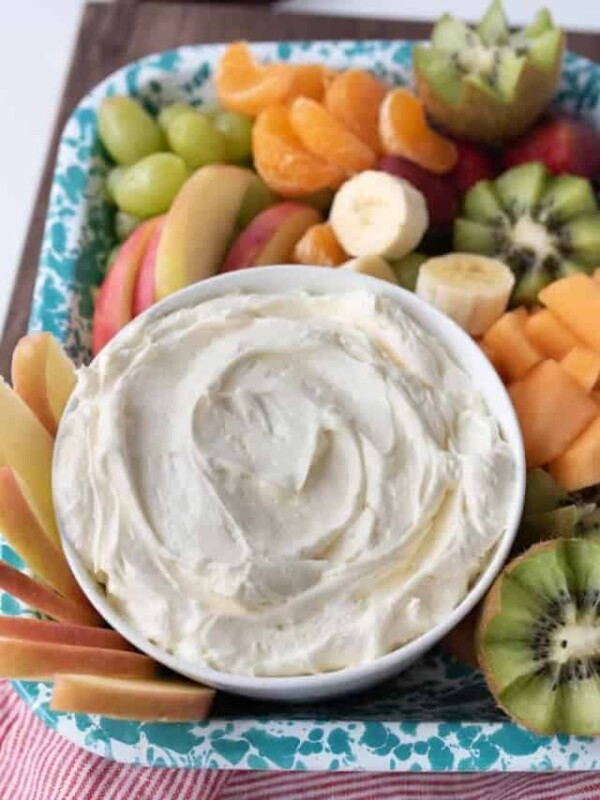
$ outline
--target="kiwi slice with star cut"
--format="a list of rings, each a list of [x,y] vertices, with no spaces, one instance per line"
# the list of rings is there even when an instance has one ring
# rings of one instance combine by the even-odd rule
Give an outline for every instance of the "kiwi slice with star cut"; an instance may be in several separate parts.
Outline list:
[[[564,33],[555,27],[548,9],[541,9],[530,26],[511,34],[500,0],[493,1],[478,26],[472,28],[449,14],[441,17],[433,28],[430,44],[415,46],[413,53],[413,66],[418,92],[433,120],[457,137],[479,142],[498,143],[514,137],[526,130],[540,114],[552,98],[559,80],[564,43]]]
[[[591,273],[600,262],[600,211],[591,183],[582,177],[566,174],[555,176],[540,162],[531,162],[508,169],[494,181],[485,180],[477,183],[465,194],[461,214],[454,222],[453,244],[455,251],[478,253],[499,259],[507,264],[515,274],[516,279],[511,301],[512,305],[534,305],[540,290],[554,280],[578,272]]]
[[[508,565],[497,579],[484,602],[476,636],[478,659],[488,685],[498,704],[512,718],[525,727],[540,734],[596,735],[600,733],[600,543],[577,538],[555,540],[535,545]]]

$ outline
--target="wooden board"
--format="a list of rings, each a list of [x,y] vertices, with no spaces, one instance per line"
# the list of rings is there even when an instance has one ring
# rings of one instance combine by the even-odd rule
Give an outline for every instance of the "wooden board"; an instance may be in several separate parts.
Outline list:
[[[8,376],[10,367],[10,358],[16,342],[26,329],[57,145],[60,132],[72,108],[85,93],[108,74],[132,60],[153,52],[185,44],[219,42],[242,38],[250,40],[364,38],[418,39],[426,37],[430,28],[428,23],[279,14],[264,6],[205,3],[197,4],[123,0],[111,3],[91,2],[85,7],[63,95],[51,139],[45,166],[36,199],[0,346],[0,374]],[[600,34],[571,34],[568,47],[582,55],[600,61]]]

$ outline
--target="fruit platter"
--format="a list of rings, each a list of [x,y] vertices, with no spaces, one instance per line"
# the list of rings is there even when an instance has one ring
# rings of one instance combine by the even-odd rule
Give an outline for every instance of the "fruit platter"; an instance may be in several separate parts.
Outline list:
[[[446,15],[438,20],[427,43],[381,41],[289,42],[186,47],[146,57],[115,72],[82,99],[62,131],[29,326],[13,355],[12,388],[0,381],[0,607],[0,670],[45,724],[88,750],[116,760],[144,765],[256,769],[483,770],[591,769],[600,767],[599,611],[600,569],[600,66],[567,52],[565,37],[544,9],[521,31],[511,32],[500,3],[495,0],[476,27]],[[78,378],[75,369],[101,354],[129,323],[178,291],[222,274],[283,263],[354,272],[400,286],[444,314],[475,341],[505,386],[520,427],[528,469],[524,512],[510,557],[486,598],[432,650],[395,678],[363,694],[314,704],[254,702],[171,676],[104,622],[77,583],[63,554],[50,491],[54,441]]]

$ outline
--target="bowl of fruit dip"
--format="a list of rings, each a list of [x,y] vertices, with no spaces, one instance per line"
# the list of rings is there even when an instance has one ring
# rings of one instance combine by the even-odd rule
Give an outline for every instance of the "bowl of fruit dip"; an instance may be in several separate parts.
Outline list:
[[[361,690],[402,670],[445,635],[483,597],[510,550],[522,509],[525,469],[520,434],[509,399],[496,373],[473,341],[449,319],[399,287],[350,271],[281,266],[233,272],[199,283],[164,300],[127,325],[80,374],[57,434],[53,471],[53,497],[66,556],[85,593],[110,624],[143,651],[179,673],[221,689],[253,697],[303,701]]]

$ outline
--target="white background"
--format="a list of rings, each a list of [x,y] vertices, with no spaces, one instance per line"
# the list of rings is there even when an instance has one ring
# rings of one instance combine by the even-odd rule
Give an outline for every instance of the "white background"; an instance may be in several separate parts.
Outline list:
[[[0,152],[1,156],[0,191],[0,330],[3,322],[46,151],[84,0],[0,0]],[[279,5],[287,10],[314,11],[421,19],[432,19],[449,9],[466,19],[478,19],[487,0],[355,0],[283,0]],[[600,0],[546,0],[557,22],[567,28],[600,31]],[[543,0],[504,0],[511,21],[518,25],[528,21]]]

